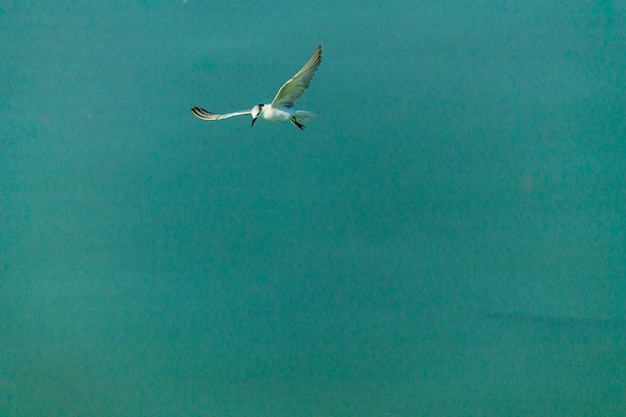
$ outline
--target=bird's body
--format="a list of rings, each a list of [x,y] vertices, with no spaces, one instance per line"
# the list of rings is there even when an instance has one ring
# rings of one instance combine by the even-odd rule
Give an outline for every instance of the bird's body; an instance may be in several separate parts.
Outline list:
[[[294,117],[296,112],[295,109],[280,106],[274,107],[270,105],[263,105],[261,108],[261,115],[265,120],[277,122],[282,122],[287,121]]]
[[[313,55],[303,68],[280,88],[276,96],[272,102],[268,104],[260,104],[256,105],[250,110],[246,110],[223,114],[215,114],[198,107],[192,107],[191,110],[198,118],[205,120],[220,120],[236,116],[247,115],[252,115],[252,127],[258,117],[274,122],[284,122],[291,121],[298,129],[303,129],[304,123],[310,121],[318,115],[318,113],[304,110],[299,110],[294,107],[295,103],[302,95],[308,87],[315,74],[321,62],[321,43]]]

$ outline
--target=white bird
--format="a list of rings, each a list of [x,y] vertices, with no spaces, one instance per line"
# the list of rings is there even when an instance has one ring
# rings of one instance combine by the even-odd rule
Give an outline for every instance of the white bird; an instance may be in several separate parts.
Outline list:
[[[252,127],[259,116],[266,120],[276,122],[283,122],[290,121],[298,128],[302,130],[304,126],[303,122],[307,122],[313,120],[319,113],[315,112],[295,109],[294,104],[303,94],[310,84],[321,62],[322,45],[320,43],[315,52],[302,69],[282,86],[273,100],[270,104],[260,104],[256,105],[250,110],[246,110],[223,114],[216,114],[198,107],[192,107],[191,110],[196,117],[205,120],[220,120],[236,116],[246,115],[250,114],[252,117]]]

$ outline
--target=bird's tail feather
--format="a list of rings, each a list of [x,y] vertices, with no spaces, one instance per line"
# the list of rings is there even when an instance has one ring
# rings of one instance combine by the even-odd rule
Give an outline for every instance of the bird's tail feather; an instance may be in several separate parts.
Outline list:
[[[302,110],[297,110],[295,114],[295,118],[299,121],[305,122],[309,122],[319,115],[319,112],[308,111]]]

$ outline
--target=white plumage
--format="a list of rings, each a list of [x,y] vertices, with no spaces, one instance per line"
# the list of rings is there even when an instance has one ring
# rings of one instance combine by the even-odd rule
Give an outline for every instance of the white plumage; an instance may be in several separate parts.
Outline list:
[[[253,118],[252,127],[259,116],[268,121],[281,122],[291,121],[298,129],[303,129],[304,123],[310,121],[318,115],[318,113],[304,110],[297,110],[294,106],[296,102],[303,94],[309,86],[321,62],[322,45],[320,44],[313,55],[300,71],[285,83],[279,90],[272,102],[268,104],[260,104],[256,105],[250,110],[245,110],[223,114],[216,114],[198,107],[192,107],[191,110],[198,118],[205,120],[220,120],[236,116],[246,115],[250,114]]]

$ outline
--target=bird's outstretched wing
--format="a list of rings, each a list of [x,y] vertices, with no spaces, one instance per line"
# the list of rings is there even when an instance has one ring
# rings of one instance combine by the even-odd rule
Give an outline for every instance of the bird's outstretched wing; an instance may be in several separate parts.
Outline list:
[[[197,107],[192,107],[191,110],[194,115],[199,118],[205,120],[220,120],[236,116],[247,115],[251,114],[251,110],[247,110],[235,112],[224,114],[215,114],[208,111],[204,109]]]
[[[320,43],[315,52],[309,60],[300,71],[285,83],[279,90],[271,105],[275,107],[277,106],[292,107],[297,100],[301,97],[304,92],[309,86],[311,81],[315,75],[318,68],[321,62],[322,45]]]

